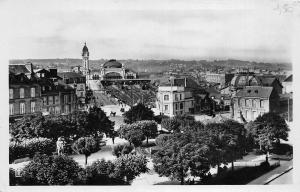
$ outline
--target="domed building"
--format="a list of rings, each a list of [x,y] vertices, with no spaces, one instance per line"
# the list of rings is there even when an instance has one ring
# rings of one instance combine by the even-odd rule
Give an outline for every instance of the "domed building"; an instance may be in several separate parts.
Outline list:
[[[230,90],[234,96],[235,92],[236,94],[236,91],[242,89],[246,86],[262,86],[260,79],[253,73],[247,72],[243,72],[235,75],[232,79],[230,83]]]

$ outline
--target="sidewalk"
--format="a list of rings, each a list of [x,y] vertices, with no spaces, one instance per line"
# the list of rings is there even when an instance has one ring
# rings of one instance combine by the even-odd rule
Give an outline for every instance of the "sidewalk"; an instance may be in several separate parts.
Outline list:
[[[293,160],[289,160],[291,161],[280,161],[280,166],[269,172],[254,180],[247,184],[250,185],[263,185],[268,183],[286,171],[292,168],[293,166]]]

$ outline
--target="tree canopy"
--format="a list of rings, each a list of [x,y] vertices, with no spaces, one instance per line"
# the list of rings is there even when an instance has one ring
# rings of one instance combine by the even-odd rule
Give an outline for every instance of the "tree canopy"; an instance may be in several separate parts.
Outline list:
[[[104,111],[96,107],[92,107],[89,112],[81,111],[76,111],[68,115],[63,115],[57,116],[53,115],[45,116],[40,115],[34,116],[25,116],[20,120],[10,124],[10,133],[15,140],[19,140],[23,138],[29,138],[40,137],[49,138],[55,140],[59,137],[64,137],[70,139],[77,139],[84,136],[100,136],[103,132],[109,135],[113,135],[114,126],[113,122],[111,122],[104,112]]]
[[[37,154],[30,163],[25,166],[21,172],[22,178],[22,184],[27,185],[67,185],[74,184],[78,179],[78,173],[83,170],[73,159],[64,155],[54,156],[43,155]]]
[[[186,176],[190,174],[191,176],[203,178],[207,176],[211,166],[212,167],[219,166],[221,163],[226,164],[242,157],[245,151],[244,148],[244,143],[246,131],[242,125],[234,121],[227,121],[223,123],[215,123],[209,124],[204,127],[202,123],[195,122],[191,124],[186,124],[180,132],[174,132],[157,140],[163,142],[158,146],[158,150],[154,155],[153,160],[155,171],[162,175],[179,180],[183,184]]]
[[[91,154],[100,150],[100,145],[98,141],[91,136],[89,137],[82,137],[77,140],[73,143],[72,148],[77,154],[84,154],[85,156],[85,165],[87,165],[87,159]]]
[[[275,147],[279,145],[280,143],[280,139],[287,141],[288,137],[288,133],[289,129],[287,124],[283,118],[277,114],[275,113],[266,113],[261,116],[257,117],[255,121],[248,124],[247,128],[258,144],[259,144],[260,148],[266,152],[269,152],[270,149]]]
[[[124,118],[124,122],[127,123],[132,123],[137,121],[146,120],[153,120],[154,118],[154,114],[152,110],[141,103],[139,103],[135,106],[134,106],[128,110],[128,111],[123,114]]]

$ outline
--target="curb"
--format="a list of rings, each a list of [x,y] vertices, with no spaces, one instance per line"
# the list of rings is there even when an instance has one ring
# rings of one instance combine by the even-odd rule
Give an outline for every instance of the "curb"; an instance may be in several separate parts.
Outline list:
[[[293,169],[293,166],[289,167],[288,169],[277,175],[276,176],[269,179],[263,184],[266,185],[267,185],[271,182],[283,175]]]

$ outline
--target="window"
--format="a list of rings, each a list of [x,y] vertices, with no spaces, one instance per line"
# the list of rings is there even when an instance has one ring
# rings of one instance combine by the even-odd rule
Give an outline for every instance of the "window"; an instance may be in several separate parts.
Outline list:
[[[251,100],[247,99],[246,101],[246,105],[247,107],[251,107]]]
[[[65,106],[65,110],[64,110],[66,114],[69,113],[69,105],[65,105],[64,108]]]
[[[13,99],[13,89],[9,89],[9,99]]]
[[[20,103],[20,114],[25,114],[25,103]]]
[[[83,92],[80,92],[81,97],[84,97]]]
[[[35,111],[35,102],[31,102],[31,112],[34,113]]]
[[[256,100],[252,100],[252,106],[255,107],[256,107]]]
[[[33,88],[35,87],[31,88],[31,97],[35,97],[35,88]]]
[[[53,104],[53,96],[49,96],[48,99],[48,104],[51,105]]]
[[[20,88],[20,98],[24,98],[24,88]]]
[[[47,97],[43,97],[43,104],[46,105],[47,103]]]
[[[59,114],[60,113],[60,109],[57,105],[55,108],[55,114]]]
[[[180,109],[183,109],[183,103],[180,103]]]
[[[260,107],[263,108],[264,106],[264,100],[260,100]]]
[[[180,94],[180,100],[182,100],[182,94]]]
[[[64,95],[64,103],[68,103],[68,95]]]
[[[14,104],[9,104],[9,115],[13,115],[14,113]]]
[[[169,95],[164,95],[164,100],[167,101],[169,100]]]
[[[55,96],[55,104],[58,104],[59,102],[59,97],[57,96]]]
[[[175,94],[175,101],[178,101],[178,94]]]
[[[164,111],[167,112],[168,112],[169,108],[168,110],[168,105],[164,105]]]

